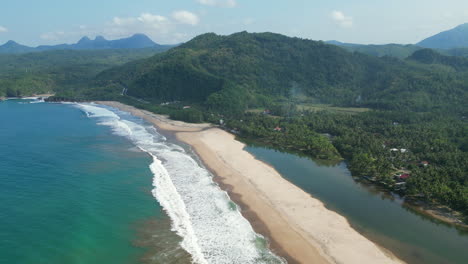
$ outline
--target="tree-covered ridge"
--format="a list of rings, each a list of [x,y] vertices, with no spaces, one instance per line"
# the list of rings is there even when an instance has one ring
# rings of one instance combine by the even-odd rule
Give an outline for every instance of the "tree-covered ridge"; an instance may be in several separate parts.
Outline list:
[[[34,93],[40,93],[70,90],[80,87],[85,87],[90,80],[97,74],[106,69],[138,59],[148,58],[156,53],[167,50],[165,48],[161,49],[159,48],[136,49],[128,50],[123,49],[115,50],[102,50],[78,51],[64,50],[40,52],[21,54],[4,54],[0,55],[0,96],[13,96],[30,95]]]
[[[166,53],[106,71],[99,75],[95,83],[96,87],[107,87],[108,91],[113,89],[115,95],[126,87],[130,96],[165,101],[183,100],[209,103],[212,106],[220,106],[226,102],[244,108],[265,104],[265,99],[283,98],[298,94],[312,101],[347,106],[366,106],[383,109],[411,109],[421,111],[427,111],[434,108],[444,108],[463,105],[466,100],[467,76],[433,69],[429,65],[410,63],[390,57],[378,58],[358,53],[351,53],[339,47],[321,42],[289,37],[271,33],[251,34],[242,32],[227,36],[221,36],[213,34],[204,34]],[[239,101],[233,102],[231,97],[235,94]]]
[[[132,62],[102,72],[84,88],[60,96],[87,99],[116,99],[155,112],[167,114],[174,118],[195,122],[207,121],[222,125],[242,137],[254,139],[278,148],[291,150],[322,159],[345,158],[353,175],[372,179],[404,194],[450,206],[468,215],[467,132],[468,77],[465,59],[445,56],[430,50],[421,50],[404,60],[388,57],[377,57],[349,51],[326,43],[287,37],[273,33],[251,34],[243,32],[227,36],[208,34],[202,35],[178,47],[150,58]],[[334,109],[352,107],[365,110],[346,113],[331,111],[332,107],[316,107],[321,103],[333,104]],[[403,183],[394,178],[394,174],[403,172],[412,176]]]
[[[468,58],[452,56],[445,56],[431,49],[422,49],[415,52],[410,56],[409,55],[408,60],[412,60],[424,64],[433,64],[444,65],[453,68],[454,70],[463,72],[468,70]]]

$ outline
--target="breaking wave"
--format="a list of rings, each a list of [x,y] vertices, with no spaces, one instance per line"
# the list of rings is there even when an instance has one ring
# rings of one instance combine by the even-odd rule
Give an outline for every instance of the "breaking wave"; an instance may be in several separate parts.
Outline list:
[[[153,181],[153,195],[165,210],[172,222],[172,230],[182,237],[181,245],[192,257],[193,263],[214,263],[218,264],[229,263],[285,263],[267,249],[262,237],[255,233],[250,224],[241,214],[236,206],[230,201],[229,196],[214,183],[212,174],[202,166],[181,146],[171,143],[152,126],[140,119],[132,116],[128,113],[112,108],[94,104],[76,104],[88,117],[97,119],[98,124],[110,127],[115,134],[127,138],[140,149],[150,155],[153,160],[149,167],[154,176]]]

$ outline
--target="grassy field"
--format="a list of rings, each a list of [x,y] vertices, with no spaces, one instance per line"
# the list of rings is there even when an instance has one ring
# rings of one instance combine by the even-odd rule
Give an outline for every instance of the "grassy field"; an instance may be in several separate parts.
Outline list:
[[[369,108],[347,107],[337,107],[327,104],[319,104],[304,103],[300,104],[296,104],[296,109],[299,111],[308,111],[313,112],[326,111],[335,113],[339,113],[356,114],[366,112],[372,110]],[[249,109],[245,112],[257,113],[261,113],[266,109],[262,108],[255,108],[253,109]]]
[[[345,107],[336,107],[331,105],[325,104],[300,104],[296,106],[299,111],[312,111],[310,112],[328,111],[338,113],[358,114],[359,113],[366,112],[372,110],[369,108]]]

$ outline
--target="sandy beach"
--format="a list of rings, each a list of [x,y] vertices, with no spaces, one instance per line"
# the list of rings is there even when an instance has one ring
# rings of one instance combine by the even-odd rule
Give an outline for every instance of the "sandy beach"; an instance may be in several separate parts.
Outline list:
[[[290,263],[399,263],[403,262],[382,249],[353,229],[345,218],[338,214],[329,210],[318,200],[283,178],[277,171],[270,166],[258,160],[248,152],[244,151],[244,144],[236,140],[233,135],[207,124],[191,124],[171,120],[166,117],[155,114],[116,102],[97,102],[97,103],[115,107],[133,114],[146,120],[162,130],[169,131],[175,133],[177,139],[190,145],[199,156],[207,168],[211,170],[215,176],[215,180],[222,188],[228,192],[232,200],[240,206],[242,214],[248,219],[256,231],[269,239],[271,249],[277,254],[283,257]]]

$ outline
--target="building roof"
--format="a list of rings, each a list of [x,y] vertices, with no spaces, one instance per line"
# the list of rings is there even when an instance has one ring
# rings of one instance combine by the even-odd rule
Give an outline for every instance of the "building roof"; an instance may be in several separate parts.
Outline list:
[[[410,176],[410,174],[402,174],[400,177],[400,179],[408,179]]]

